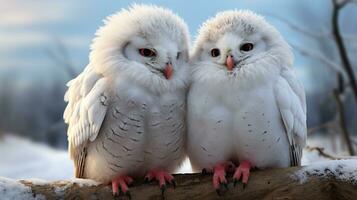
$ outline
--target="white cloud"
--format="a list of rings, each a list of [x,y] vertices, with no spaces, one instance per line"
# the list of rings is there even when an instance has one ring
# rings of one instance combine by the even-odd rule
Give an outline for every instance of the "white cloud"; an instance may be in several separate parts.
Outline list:
[[[26,70],[23,68],[29,68],[33,69],[36,68],[40,68],[48,66],[53,63],[46,57],[38,57],[30,59],[28,58],[23,58],[20,56],[13,56],[9,57],[1,57],[0,60],[0,75],[1,77],[1,72],[6,71],[15,70]]]
[[[85,48],[89,46],[91,40],[87,36],[75,35],[69,35],[53,36],[47,33],[39,31],[28,31],[8,31],[0,32],[0,45],[1,43],[0,51],[10,52],[10,51],[26,47],[36,47],[40,46],[49,47],[55,45],[57,41],[61,42],[65,46],[68,48]]]
[[[32,25],[49,22],[58,21],[65,19],[68,15],[68,14],[72,12],[71,5],[62,1],[51,1],[39,0],[35,1],[17,0],[10,1],[6,0],[0,0],[0,27],[18,27]]]
[[[68,48],[89,48],[91,42],[91,38],[86,36],[78,35],[67,35],[65,36],[61,36],[60,41]]]
[[[17,31],[11,31],[7,32],[0,32],[0,43],[2,46],[3,50],[8,50],[25,47],[28,46],[33,46],[42,45],[50,42],[50,37],[46,34],[41,32],[31,31],[25,31],[21,32]]]

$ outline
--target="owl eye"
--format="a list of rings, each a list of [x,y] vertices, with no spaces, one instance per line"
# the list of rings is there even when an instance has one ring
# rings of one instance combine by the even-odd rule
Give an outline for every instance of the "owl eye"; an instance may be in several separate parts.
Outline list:
[[[241,52],[242,51],[247,51],[245,52],[250,51],[253,49],[254,45],[251,43],[246,43],[244,44],[240,47]]]
[[[218,57],[220,54],[220,50],[217,48],[215,48],[211,50],[211,56],[214,57]]]
[[[146,48],[143,48],[139,49],[140,56],[141,55],[145,57],[152,57],[156,56],[156,54],[155,50],[150,49]]]

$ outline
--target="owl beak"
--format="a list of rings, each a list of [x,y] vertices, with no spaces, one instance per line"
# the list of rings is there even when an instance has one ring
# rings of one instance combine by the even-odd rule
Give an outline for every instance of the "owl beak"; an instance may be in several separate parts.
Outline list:
[[[166,67],[164,69],[164,74],[165,78],[169,80],[171,77],[173,73],[173,69],[172,64],[173,63],[170,62],[166,63]]]
[[[228,55],[226,59],[226,66],[228,70],[228,71],[232,71],[232,70],[234,66],[234,60],[232,55]]]

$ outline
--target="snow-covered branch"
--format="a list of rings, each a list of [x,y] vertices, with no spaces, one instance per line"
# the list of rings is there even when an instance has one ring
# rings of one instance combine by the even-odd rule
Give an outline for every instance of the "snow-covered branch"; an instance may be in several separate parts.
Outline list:
[[[339,160],[337,161],[328,161],[303,167],[295,167],[280,169],[259,170],[252,172],[248,185],[245,189],[239,184],[234,187],[232,180],[228,185],[228,189],[221,192],[224,199],[275,199],[274,197],[281,199],[354,199],[357,195],[357,160]],[[50,182],[46,182],[35,180],[24,180],[16,181],[10,179],[0,178],[0,196],[10,199],[39,199],[43,198],[50,199],[113,199],[110,187],[93,182],[78,179],[72,180]],[[193,174],[174,175],[177,185],[175,189],[168,187],[164,195],[168,199],[215,199],[218,197],[211,184],[212,175]],[[161,192],[156,183],[135,182],[131,187],[131,191],[132,199],[162,199]]]

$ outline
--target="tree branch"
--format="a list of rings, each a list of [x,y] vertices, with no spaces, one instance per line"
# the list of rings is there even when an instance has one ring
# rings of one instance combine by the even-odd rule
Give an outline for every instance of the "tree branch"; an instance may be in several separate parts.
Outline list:
[[[345,113],[343,104],[340,97],[340,93],[339,93],[338,89],[334,89],[334,95],[337,105],[337,107],[339,115],[339,121],[341,129],[341,133],[344,140],[345,141],[350,155],[355,155],[354,149],[352,144],[351,139],[348,133],[348,130],[346,126]]]
[[[320,156],[321,156],[330,160],[340,160],[353,159],[357,159],[357,157],[355,156],[335,156],[325,152],[325,149],[322,147],[313,147],[307,146],[305,149],[308,151],[312,152],[313,151],[317,151],[319,155]]]
[[[338,50],[341,59],[342,65],[344,68],[346,72],[354,94],[356,102],[357,102],[357,84],[355,76],[353,70],[352,66],[348,57],[346,49],[343,41],[342,38],[339,27],[339,21],[338,23],[339,17],[339,12],[341,8],[349,2],[349,0],[346,0],[342,2],[338,3],[337,0],[332,0],[333,4],[332,23],[332,30],[333,34]]]
[[[312,147],[308,146],[305,148],[309,151],[317,151],[319,155],[328,159],[333,160],[341,159],[343,158],[338,158],[329,154],[324,151],[324,148],[320,147]]]
[[[222,198],[227,199],[303,199],[310,200],[323,199],[354,199],[357,195],[357,177],[355,177],[357,171],[351,171],[351,165],[353,166],[354,162],[346,165],[347,161],[327,161],[326,167],[319,165],[317,169],[311,168],[311,166],[305,167],[295,167],[280,169],[258,170],[252,172],[247,188],[243,189],[241,183],[234,187],[232,181],[229,179],[228,190],[223,189]],[[77,181],[60,181],[40,183],[27,180],[20,180],[20,184],[30,187],[30,196],[43,196],[47,199],[114,199],[111,192],[111,187],[104,185],[98,185],[84,184]],[[165,194],[166,199],[173,199],[177,200],[184,199],[188,199],[192,200],[199,199],[217,199],[218,197],[212,186],[212,175],[190,174],[174,175],[177,183],[176,188],[168,187]],[[135,182],[130,188],[132,199],[162,199],[161,191],[156,183]],[[341,177],[351,177],[347,180],[341,180]],[[6,192],[6,186],[5,189],[0,190],[0,194],[4,191]],[[115,199],[124,199],[127,197],[119,197]],[[232,177],[231,174],[226,177]],[[0,189],[1,187],[1,178],[0,180]],[[339,162],[337,166],[335,162]]]

